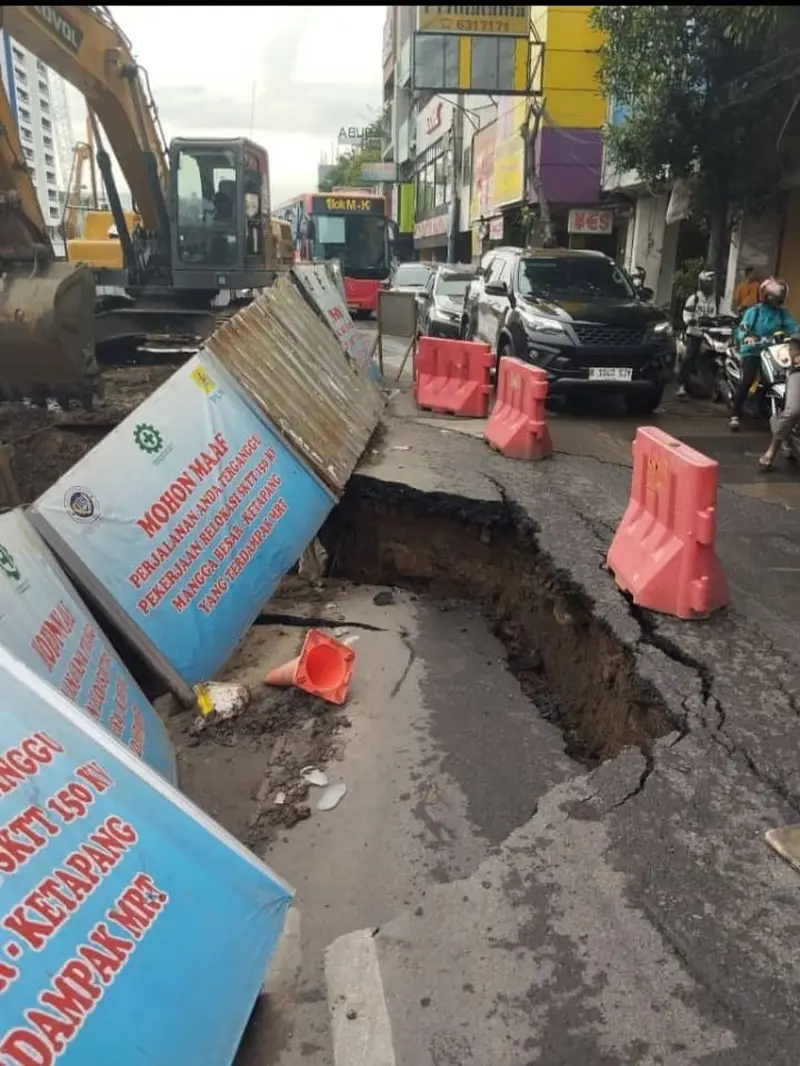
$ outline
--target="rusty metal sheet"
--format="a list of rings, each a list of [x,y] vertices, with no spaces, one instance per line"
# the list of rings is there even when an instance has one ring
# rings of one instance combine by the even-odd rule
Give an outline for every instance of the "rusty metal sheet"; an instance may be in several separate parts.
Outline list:
[[[332,332],[295,288],[290,278],[281,278],[251,304],[221,326],[206,341],[203,348],[225,367],[259,408],[335,493],[342,493],[378,422],[385,402],[381,391],[350,361]]]

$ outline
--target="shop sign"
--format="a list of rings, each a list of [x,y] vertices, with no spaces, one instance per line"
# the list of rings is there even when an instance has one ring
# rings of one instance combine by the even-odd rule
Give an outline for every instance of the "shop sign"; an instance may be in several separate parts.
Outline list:
[[[489,238],[492,240],[502,240],[504,233],[504,220],[502,216],[501,217],[491,219],[489,223]]]
[[[614,224],[614,211],[594,210],[574,209],[569,212],[568,225],[568,233],[573,234],[585,234],[608,235],[613,232]]]
[[[448,214],[443,214],[417,222],[414,227],[414,239],[422,239],[446,235],[448,226]]]
[[[417,117],[417,144],[416,152],[419,156],[424,150],[439,139],[452,124],[453,106],[452,101],[434,97],[420,113]]]
[[[418,10],[418,33],[447,33],[467,35],[528,37],[530,30],[530,7],[520,6],[419,6]]]

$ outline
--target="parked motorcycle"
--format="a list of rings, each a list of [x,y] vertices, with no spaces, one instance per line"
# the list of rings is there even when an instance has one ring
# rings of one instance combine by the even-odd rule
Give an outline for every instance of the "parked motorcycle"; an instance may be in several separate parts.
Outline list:
[[[795,359],[786,332],[779,331],[763,341],[760,347],[760,362],[758,375],[750,388],[743,412],[753,418],[767,420],[781,412],[785,404],[786,383],[789,373],[800,373],[800,359]],[[742,377],[742,357],[732,344],[726,353],[718,381],[718,389],[721,397],[731,408],[733,399]],[[785,449],[786,454],[796,462],[800,462],[800,426],[795,426]]]
[[[689,380],[689,391],[717,402],[721,399],[718,386],[721,372],[726,356],[733,343],[733,333],[739,319],[731,315],[719,315],[714,318],[700,318],[697,323],[703,331],[699,354],[692,374]],[[685,336],[682,337],[683,351],[685,351]]]

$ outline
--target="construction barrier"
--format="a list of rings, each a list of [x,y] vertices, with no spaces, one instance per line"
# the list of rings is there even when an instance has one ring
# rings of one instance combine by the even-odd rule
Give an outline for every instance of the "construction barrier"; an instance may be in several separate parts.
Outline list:
[[[0,1062],[7,1066],[93,1066],[153,1066],[157,1063],[231,1065],[278,943],[293,894],[292,889],[241,844],[71,702],[0,647],[0,789],[4,830],[0,907],[3,918],[3,950],[0,959]],[[198,1010],[198,997],[213,995],[213,1004]]]
[[[172,783],[177,780],[174,748],[164,725],[83,603],[49,550],[21,509],[0,515],[0,644],[32,670],[57,688]]]
[[[545,417],[545,403],[548,391],[547,377],[544,370],[510,357],[500,359],[495,404],[484,431],[484,440],[508,459],[540,460],[552,456],[552,445]]]
[[[29,512],[33,523],[79,585],[89,592],[178,696],[187,703],[193,701],[193,686],[216,676],[287,571],[296,563],[334,505],[335,497],[298,458],[275,428],[240,395],[226,370],[203,353],[188,362],[33,504]]]
[[[718,463],[654,427],[639,427],[633,445],[633,471],[629,503],[608,552],[607,563],[620,589],[631,594],[636,605],[683,619],[705,618],[728,603],[728,596],[725,578],[715,552]]]
[[[490,371],[495,361],[489,345],[465,341],[424,336],[420,338],[414,362],[414,398],[421,409],[473,418],[485,418],[488,414],[491,390]]]

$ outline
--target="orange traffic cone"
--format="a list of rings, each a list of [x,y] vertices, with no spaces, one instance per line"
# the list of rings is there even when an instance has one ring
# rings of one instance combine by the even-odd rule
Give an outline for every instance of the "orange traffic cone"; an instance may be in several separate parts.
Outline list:
[[[265,683],[272,686],[286,687],[293,686],[317,696],[328,702],[339,705],[345,703],[356,654],[349,646],[328,636],[319,630],[311,629],[307,634],[299,656],[269,671],[265,678]]]

